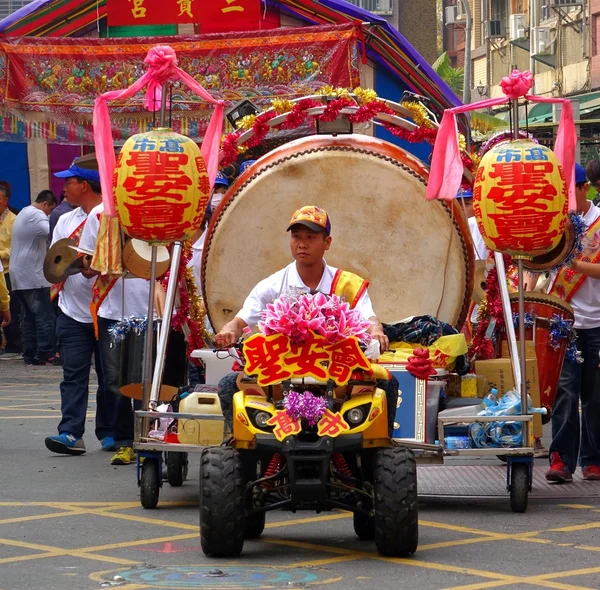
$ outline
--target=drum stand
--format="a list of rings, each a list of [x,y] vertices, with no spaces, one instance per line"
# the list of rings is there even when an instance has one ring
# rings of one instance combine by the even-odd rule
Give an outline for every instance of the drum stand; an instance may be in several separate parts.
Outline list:
[[[142,408],[155,410],[158,403],[165,362],[166,351],[178,281],[178,271],[181,258],[182,242],[175,242],[172,250],[169,280],[168,284],[163,318],[157,345],[156,363],[152,371],[152,365],[154,333],[153,327],[154,323],[154,305],[156,274],[157,255],[158,247],[153,244],[151,250],[151,267],[148,306],[148,318],[145,342],[142,382]],[[160,113],[159,118],[159,127],[164,127],[166,118],[167,84],[164,84],[162,88]],[[152,381],[149,380],[152,373]]]

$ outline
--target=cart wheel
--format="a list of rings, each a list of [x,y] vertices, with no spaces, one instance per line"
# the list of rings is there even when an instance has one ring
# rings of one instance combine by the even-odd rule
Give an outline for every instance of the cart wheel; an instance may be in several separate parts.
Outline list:
[[[265,525],[265,512],[263,511],[247,515],[244,536],[245,539],[256,539],[260,537],[263,532]]]
[[[167,477],[168,483],[173,487],[180,487],[187,478],[188,468],[188,453],[170,452],[166,452]]]
[[[523,513],[526,511],[528,503],[529,485],[529,466],[524,463],[513,463],[511,467],[510,503],[512,512]]]
[[[155,509],[158,503],[160,487],[160,477],[158,461],[146,458],[141,467],[140,488],[140,499],[142,507],[148,509]]]

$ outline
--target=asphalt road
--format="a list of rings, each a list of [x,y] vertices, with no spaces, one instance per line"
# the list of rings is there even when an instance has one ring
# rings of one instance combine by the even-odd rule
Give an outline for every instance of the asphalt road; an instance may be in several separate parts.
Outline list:
[[[379,557],[372,542],[360,542],[353,533],[351,516],[340,511],[324,514],[275,512],[268,515],[266,531],[259,541],[247,541],[241,558],[226,561],[205,558],[199,547],[197,494],[198,454],[190,455],[191,470],[187,482],[180,488],[171,488],[165,483],[157,510],[145,510],[140,506],[134,466],[113,467],[93,436],[93,402],[88,413],[89,432],[84,437],[89,452],[80,457],[62,457],[45,450],[44,437],[55,432],[60,413],[58,386],[62,369],[54,367],[24,367],[22,361],[0,358],[0,474],[0,590],[74,590],[114,587],[130,590],[145,588],[282,588],[327,587],[349,590],[369,588],[421,589],[460,588],[600,588],[600,482],[583,482],[578,475],[574,484],[558,488],[543,483],[544,460],[537,466],[534,490],[526,514],[511,514],[503,486],[504,468],[496,461],[419,468],[420,508],[420,543],[418,551],[410,560]]]

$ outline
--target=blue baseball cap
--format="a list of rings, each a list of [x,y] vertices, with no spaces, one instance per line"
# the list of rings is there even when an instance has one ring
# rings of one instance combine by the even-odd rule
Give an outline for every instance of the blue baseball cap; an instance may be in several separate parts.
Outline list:
[[[215,179],[214,186],[219,185],[227,187],[229,187],[230,183],[228,179],[222,172],[218,171]]]
[[[584,183],[588,182],[588,178],[585,170],[580,164],[576,163],[575,164],[575,183],[577,184]]]
[[[64,178],[79,177],[89,181],[100,182],[100,178],[98,170],[93,170],[80,167],[76,164],[77,160],[74,160],[69,169],[59,172],[55,173],[54,176],[60,178]]]
[[[256,161],[255,159],[251,159],[243,162],[240,167],[240,174],[244,172],[247,168],[254,164]]]
[[[459,189],[458,194],[457,192],[456,198],[471,199],[473,198],[473,193],[472,189]]]

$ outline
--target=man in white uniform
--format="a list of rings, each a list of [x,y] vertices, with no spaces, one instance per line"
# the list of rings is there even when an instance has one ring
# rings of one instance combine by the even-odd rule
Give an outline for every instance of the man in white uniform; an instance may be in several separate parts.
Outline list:
[[[243,306],[234,319],[227,323],[216,336],[215,342],[218,347],[227,347],[235,343],[242,335],[244,328],[255,326],[260,319],[261,312],[265,311],[268,304],[291,289],[299,289],[306,292],[319,292],[329,295],[336,292],[337,277],[340,271],[328,265],[323,257],[325,253],[330,247],[332,240],[330,235],[331,225],[328,215],[324,210],[313,206],[306,206],[296,211],[289,224],[291,253],[295,261],[276,273],[258,283],[248,296]],[[358,290],[354,301],[348,301],[354,309],[358,310],[363,318],[371,323],[369,331],[372,337],[379,342],[381,351],[387,350],[389,342],[381,324],[375,315],[366,286],[369,283],[363,282],[363,288]],[[224,377],[219,384],[219,395],[224,416],[231,427],[232,421],[232,398],[237,390],[235,373]],[[388,400],[388,426],[392,434],[398,389],[397,381],[393,381],[377,384],[385,389]]]
[[[58,426],[58,435],[45,438],[45,445],[52,452],[71,455],[82,455],[86,450],[83,438],[89,394],[89,379],[92,361],[95,356],[95,368],[98,380],[98,389],[96,395],[96,424],[95,433],[104,450],[114,450],[114,439],[112,433],[113,416],[107,403],[99,359],[99,347],[95,337],[90,308],[94,280],[80,273],[70,276],[62,285],[53,285],[52,294],[58,293],[59,312],[56,322],[56,333],[59,344],[63,369],[63,380],[60,385],[62,418]],[[66,237],[78,243],[91,210],[102,202],[99,172],[80,168],[76,159],[68,170],[56,173],[57,177],[65,179],[64,191],[70,203],[75,209],[59,218],[53,231],[52,244]]]
[[[106,392],[107,411],[113,414],[112,430],[115,442],[115,446],[118,450],[111,460],[111,464],[116,465],[130,464],[135,461],[136,455],[132,447],[133,441],[134,418],[132,400],[120,394],[121,354],[121,342],[114,342],[109,331],[112,326],[124,318],[134,316],[148,316],[148,307],[149,285],[147,280],[134,278],[119,278],[101,303],[98,312],[99,342],[99,356]],[[95,251],[98,236],[100,215],[103,211],[103,205],[99,204],[91,211],[83,232],[80,244],[82,249]],[[99,278],[94,271],[83,271],[87,276]]]

